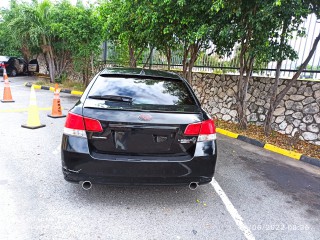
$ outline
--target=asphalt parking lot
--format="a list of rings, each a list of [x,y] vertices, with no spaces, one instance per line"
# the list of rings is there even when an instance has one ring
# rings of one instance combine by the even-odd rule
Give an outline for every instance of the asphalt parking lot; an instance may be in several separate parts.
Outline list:
[[[204,185],[193,191],[185,187],[117,187],[94,185],[90,191],[85,191],[79,185],[67,183],[62,177],[60,159],[60,143],[65,119],[53,119],[47,117],[54,93],[44,90],[36,90],[38,107],[42,109],[40,113],[40,120],[47,127],[34,130],[22,128],[21,124],[27,123],[27,110],[29,103],[30,88],[23,86],[23,82],[30,81],[30,77],[18,77],[11,79],[10,86],[15,103],[0,103],[0,239],[148,239],[313,239],[320,240],[320,168],[296,161],[228,137],[218,135],[218,160],[215,178],[212,184]],[[61,93],[61,103],[65,114],[80,97]],[[0,93],[2,99],[3,83],[0,83]]]

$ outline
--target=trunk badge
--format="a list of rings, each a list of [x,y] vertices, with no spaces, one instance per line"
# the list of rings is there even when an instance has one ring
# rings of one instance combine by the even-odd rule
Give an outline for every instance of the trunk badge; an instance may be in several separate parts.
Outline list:
[[[139,115],[138,119],[142,121],[148,121],[152,120],[152,116],[148,114],[143,114]]]

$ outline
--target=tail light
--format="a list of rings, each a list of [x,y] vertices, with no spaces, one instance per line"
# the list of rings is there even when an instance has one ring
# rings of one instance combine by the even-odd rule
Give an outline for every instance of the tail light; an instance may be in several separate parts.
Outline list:
[[[72,113],[69,112],[66,121],[64,129],[64,134],[80,137],[86,138],[86,131],[95,132],[102,132],[103,130],[101,125],[99,121],[98,120],[85,117]]]
[[[216,139],[216,130],[214,122],[212,119],[210,119],[205,121],[188,125],[185,130],[184,135],[189,136],[198,136],[198,141],[202,142],[203,141],[211,141]]]
[[[6,68],[10,65],[5,63],[4,63],[0,63],[0,67],[4,67]]]

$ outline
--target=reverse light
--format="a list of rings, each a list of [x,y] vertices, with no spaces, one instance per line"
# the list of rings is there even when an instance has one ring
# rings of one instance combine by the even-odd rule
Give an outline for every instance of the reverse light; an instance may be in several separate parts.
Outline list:
[[[85,117],[72,113],[69,112],[67,116],[65,125],[64,130],[64,134],[74,136],[85,138],[87,138],[86,131],[95,132],[102,132],[103,130],[101,125],[99,121],[98,120]]]
[[[205,121],[188,125],[185,130],[184,135],[191,136],[198,136],[198,140],[196,140],[200,142],[205,141],[211,141],[216,139],[216,130],[214,122],[212,119],[210,119]]]

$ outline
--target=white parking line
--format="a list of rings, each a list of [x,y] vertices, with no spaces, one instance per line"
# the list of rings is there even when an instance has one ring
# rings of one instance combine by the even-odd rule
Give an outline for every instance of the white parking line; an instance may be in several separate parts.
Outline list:
[[[61,144],[59,144],[52,153],[55,155],[56,155],[61,152],[60,151]]]
[[[240,230],[248,240],[255,240],[255,238],[252,233],[250,229],[248,228],[244,222],[243,218],[240,215],[231,202],[228,197],[222,189],[218,183],[214,178],[211,182],[211,184],[214,188],[216,192],[220,197],[229,213],[232,217]]]

